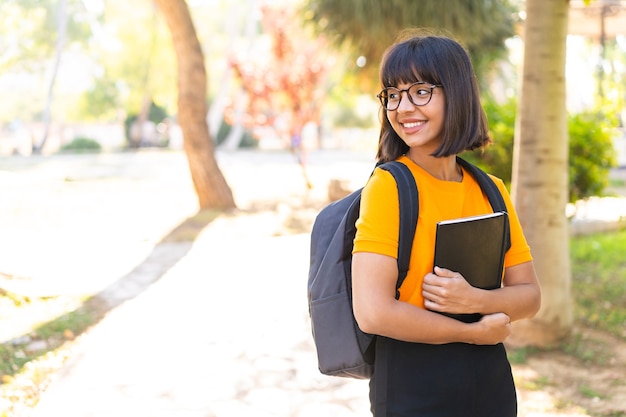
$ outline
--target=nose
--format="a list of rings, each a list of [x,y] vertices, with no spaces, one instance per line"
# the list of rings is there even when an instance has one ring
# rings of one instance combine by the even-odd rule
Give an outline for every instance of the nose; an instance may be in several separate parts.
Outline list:
[[[400,101],[398,105],[397,111],[401,112],[406,111],[410,111],[414,110],[415,106],[410,99],[408,91],[401,91],[400,94]]]

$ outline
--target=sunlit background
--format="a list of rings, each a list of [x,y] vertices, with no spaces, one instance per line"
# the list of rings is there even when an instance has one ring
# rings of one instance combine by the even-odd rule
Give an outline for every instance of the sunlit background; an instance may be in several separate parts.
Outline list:
[[[117,149],[132,145],[164,145],[178,150],[182,145],[182,139],[176,125],[176,66],[169,33],[154,4],[148,0],[138,0],[128,9],[127,2],[116,0],[65,1],[66,36],[60,47],[56,38],[45,34],[57,32],[60,17],[53,1],[40,6],[4,0],[0,4],[2,28],[2,48],[0,54],[0,87],[4,98],[0,103],[0,155],[27,155],[46,137],[41,153],[52,154],[78,137],[95,139],[106,149]],[[307,4],[297,0],[270,1],[251,0],[211,1],[197,0],[188,2],[206,59],[209,81],[210,112],[208,118],[212,134],[226,147],[233,148],[250,138],[259,148],[284,148],[288,141],[284,128],[290,122],[280,115],[269,123],[248,108],[249,90],[242,89],[242,80],[249,83],[251,75],[245,73],[270,69],[271,48],[280,27],[288,36],[290,45],[297,48],[306,61],[275,64],[272,69],[287,65],[295,73],[311,73],[315,64],[320,74],[309,87],[322,106],[315,123],[321,128],[323,145],[329,147],[362,146],[364,139],[354,143],[354,134],[364,138],[368,146],[375,146],[378,104],[375,99],[378,83],[374,75],[368,84],[355,82],[354,78],[365,65],[377,66],[356,52],[331,48],[329,40],[303,27],[301,14]],[[578,112],[598,106],[598,95],[615,104],[620,115],[624,96],[625,36],[619,32],[626,21],[626,11],[618,9],[605,17],[605,34],[601,37],[602,23],[597,4],[592,4],[587,12],[572,12],[567,54],[567,102],[569,111]],[[506,40],[508,56],[485,76],[496,100],[504,100],[516,96],[522,51],[519,35]],[[144,127],[143,138],[129,138],[132,122],[148,110],[151,102],[155,112]],[[626,163],[623,140],[617,138],[620,164]],[[517,33],[521,33],[523,3],[518,1],[519,12]],[[309,149],[319,145],[309,134],[305,133]],[[583,6],[581,2],[572,2],[572,10]],[[366,134],[354,131],[373,128]]]
[[[155,415],[164,410],[184,410],[204,416],[367,416],[366,382],[328,379],[318,374],[309,328],[305,289],[308,266],[309,232],[316,213],[328,203],[363,185],[374,167],[380,113],[377,65],[382,51],[400,28],[385,22],[359,29],[390,37],[382,44],[337,41],[311,0],[187,0],[204,56],[208,82],[206,117],[220,170],[233,192],[238,211],[226,213],[200,212],[177,117],[177,61],[166,22],[153,0],[0,0],[0,389],[0,417],[27,416],[68,357],[80,357],[79,365],[53,386],[36,417],[74,405],[80,416],[95,408],[113,413],[116,402],[133,405],[135,415]],[[570,149],[571,160],[591,160],[580,170],[597,176],[571,196],[566,214],[577,234],[603,230],[626,219],[626,134],[626,2],[571,0],[566,72],[568,110],[572,144],[602,143],[601,151]],[[463,25],[465,40],[474,60],[494,140],[489,169],[510,184],[513,133],[523,60],[524,0],[480,4],[507,4],[506,37],[495,47],[473,37],[474,21]],[[524,417],[591,417],[576,404],[563,404],[541,373],[543,367],[560,365],[539,360],[539,366],[515,366]],[[118,307],[93,332],[77,336],[100,317],[75,324],[73,313],[94,293]],[[583,392],[583,400],[598,407],[626,402],[619,376],[613,399]],[[61,326],[44,338],[43,322]],[[423,14],[444,11],[441,2]],[[412,8],[435,2],[406,1]],[[113,387],[106,398],[98,383]],[[600,174],[588,166],[600,165]]]

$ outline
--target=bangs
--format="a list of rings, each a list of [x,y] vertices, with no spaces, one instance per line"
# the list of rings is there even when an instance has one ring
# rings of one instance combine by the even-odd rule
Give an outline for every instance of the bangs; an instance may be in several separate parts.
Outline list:
[[[387,51],[380,68],[381,81],[382,87],[393,87],[403,84],[410,84],[419,81],[435,84],[441,84],[436,71],[436,66],[429,57],[428,47],[417,40],[396,44]]]

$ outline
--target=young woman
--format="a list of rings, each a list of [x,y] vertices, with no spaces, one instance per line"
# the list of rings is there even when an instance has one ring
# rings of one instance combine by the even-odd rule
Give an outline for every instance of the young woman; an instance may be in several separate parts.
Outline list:
[[[384,55],[380,69],[382,90],[378,96],[381,102],[383,116],[377,159],[381,162],[396,160],[408,166],[415,178],[419,191],[419,217],[412,249],[409,271],[396,300],[398,230],[399,222],[398,192],[393,177],[386,171],[377,168],[363,191],[353,257],[353,308],[358,324],[363,331],[377,335],[375,370],[370,382],[370,397],[372,412],[376,417],[509,417],[517,415],[516,393],[510,366],[502,342],[510,335],[510,322],[532,317],[540,307],[540,291],[530,251],[508,192],[500,179],[492,177],[502,194],[508,209],[511,233],[511,246],[506,254],[502,288],[494,290],[483,290],[470,286],[460,274],[433,266],[435,228],[438,221],[493,212],[489,202],[472,176],[457,163],[456,156],[464,151],[484,147],[490,142],[486,118],[480,102],[476,79],[469,56],[462,46],[448,37],[427,35],[421,36],[414,33],[391,46]],[[482,313],[480,321],[467,324],[438,313]]]

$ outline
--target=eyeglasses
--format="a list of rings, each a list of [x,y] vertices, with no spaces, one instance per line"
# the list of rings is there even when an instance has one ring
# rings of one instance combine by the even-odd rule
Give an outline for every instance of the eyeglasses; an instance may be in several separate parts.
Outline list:
[[[406,91],[409,101],[416,106],[423,106],[429,103],[432,97],[432,93],[435,88],[444,86],[421,82],[412,83],[407,89],[398,89],[394,87],[388,87],[383,89],[377,96],[385,109],[392,112],[398,108],[402,97],[402,93]]]

